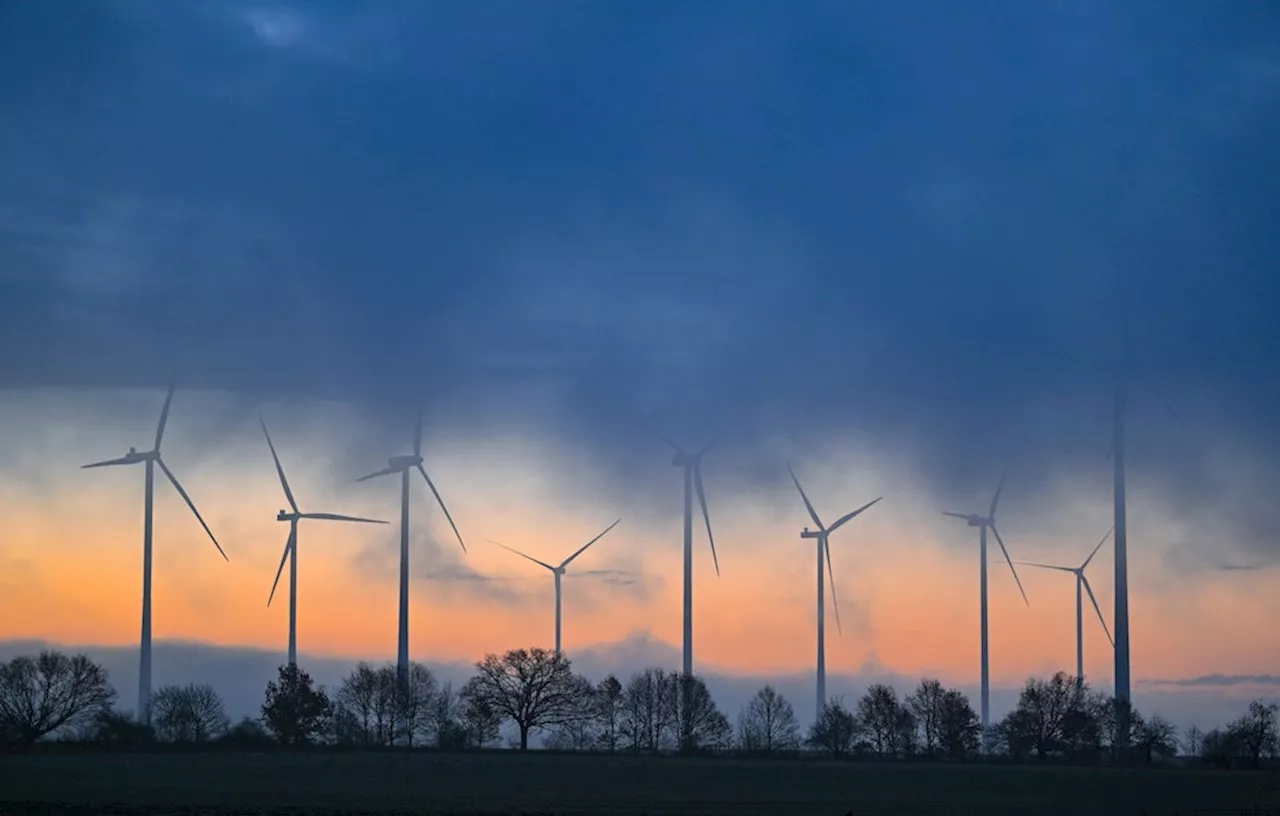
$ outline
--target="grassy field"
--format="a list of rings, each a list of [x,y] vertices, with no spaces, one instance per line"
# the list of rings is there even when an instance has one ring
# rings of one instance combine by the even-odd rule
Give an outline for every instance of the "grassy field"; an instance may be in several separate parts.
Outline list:
[[[778,761],[519,754],[500,752],[468,755],[422,754],[266,754],[50,755],[0,756],[0,814],[253,813],[598,814],[881,814],[1089,814],[1099,816],[1153,814],[1280,814],[1280,781],[1276,774],[1163,769],[1135,770]]]

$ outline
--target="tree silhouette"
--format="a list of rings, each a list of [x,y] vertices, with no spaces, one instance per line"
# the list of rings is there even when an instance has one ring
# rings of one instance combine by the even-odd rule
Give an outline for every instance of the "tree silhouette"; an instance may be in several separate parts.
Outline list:
[[[674,723],[678,737],[678,748],[683,752],[694,752],[707,748],[720,748],[726,746],[731,736],[731,728],[727,719],[718,708],[703,680],[695,675],[685,675],[672,672],[666,682],[674,689],[667,697],[675,702],[675,712]]]
[[[799,743],[799,727],[792,705],[769,684],[758,691],[742,712],[739,719],[739,745],[743,750],[769,753],[777,751],[788,751],[796,749]]]
[[[810,746],[820,750],[824,750],[836,756],[844,755],[851,751],[862,729],[857,717],[845,707],[842,700],[837,698],[825,704],[820,715],[810,728],[807,742]]]
[[[315,741],[325,730],[332,712],[332,705],[323,688],[314,688],[312,677],[295,665],[279,666],[277,679],[269,682],[261,709],[264,724],[280,743],[287,745],[304,745]]]
[[[106,670],[82,654],[68,656],[57,651],[45,650],[35,657],[21,656],[0,664],[0,734],[7,732],[20,742],[28,745],[59,730],[89,725],[101,714],[109,711],[116,694],[108,682]]]
[[[539,648],[510,650],[501,656],[490,654],[476,664],[478,673],[467,682],[466,691],[468,697],[483,701],[490,709],[515,723],[519,734],[519,748],[527,751],[530,730],[567,724],[579,714],[578,700],[592,692],[589,683],[573,674],[569,660],[563,654]]]
[[[223,736],[230,725],[223,702],[214,689],[206,684],[191,684],[184,686],[171,685],[162,687],[153,695],[151,705],[153,723],[157,737],[163,741],[200,743]]]

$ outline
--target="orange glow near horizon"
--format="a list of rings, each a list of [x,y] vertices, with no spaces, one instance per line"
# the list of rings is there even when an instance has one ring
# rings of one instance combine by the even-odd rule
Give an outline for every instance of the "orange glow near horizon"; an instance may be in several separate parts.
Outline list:
[[[433,550],[415,541],[410,650],[418,660],[469,660],[513,646],[551,645],[554,590],[549,572],[484,542],[487,535],[549,562],[558,562],[621,514],[625,521],[572,565],[564,583],[566,648],[610,644],[641,630],[678,648],[681,628],[679,485],[673,472],[671,517],[646,523],[640,513],[597,511],[607,500],[560,507],[555,495],[577,495],[545,476],[555,462],[531,461],[528,449],[506,459],[491,491],[483,466],[447,451],[428,463],[470,546],[464,557],[421,483],[414,483],[413,525],[439,542]],[[0,476],[0,639],[40,639],[73,645],[137,643],[140,611],[142,467],[76,471],[98,451],[112,456],[121,439],[144,438],[149,418],[144,412],[124,430],[54,430],[19,449],[18,466]],[[888,499],[831,537],[844,632],[840,636],[828,605],[828,671],[850,674],[866,667],[973,683],[978,675],[977,531],[928,515],[930,496]],[[179,458],[179,413],[175,407],[173,466],[230,554],[225,564],[168,483],[156,479],[154,637],[283,650],[287,635],[288,570],[271,608],[265,603],[288,529],[273,517],[283,501],[262,440],[249,432],[201,459]],[[814,659],[814,545],[797,537],[806,520],[798,496],[725,496],[709,467],[707,477],[723,575],[716,578],[701,523],[695,524],[695,652],[699,666],[736,674],[792,673],[811,670]],[[297,434],[281,431],[276,441],[302,508],[388,518],[386,527],[303,521],[300,534],[299,649],[305,653],[378,659],[395,652],[398,493],[390,482],[336,489],[315,474],[329,465],[325,457],[300,456]],[[1133,678],[1278,672],[1280,629],[1246,624],[1280,616],[1275,573],[1201,571],[1185,585],[1140,579],[1167,573],[1137,521],[1131,538]],[[1075,665],[1074,589],[1072,576],[1024,568],[1021,574],[1032,604],[1024,606],[993,541],[989,568],[993,681],[1007,684]],[[1005,533],[1016,558],[1074,564],[1087,551],[1092,532],[1075,542],[1050,518],[1056,533],[1037,539],[1009,496]],[[821,510],[839,495],[870,496],[876,468],[840,478],[816,467],[807,488]],[[1111,682],[1110,648],[1086,599],[1086,675]],[[1111,623],[1110,543],[1089,570],[1109,627]],[[430,580],[421,575],[441,565],[471,570],[490,580]],[[610,584],[591,570],[628,571],[641,587]],[[51,439],[57,449],[28,481],[24,468]],[[1099,501],[1091,495],[1075,501],[1091,505],[1076,515],[1097,516]],[[503,508],[500,521],[485,510],[487,500]]]

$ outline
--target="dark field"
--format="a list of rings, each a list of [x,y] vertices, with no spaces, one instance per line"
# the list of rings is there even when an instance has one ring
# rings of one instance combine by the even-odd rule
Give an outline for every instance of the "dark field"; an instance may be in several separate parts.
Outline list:
[[[0,756],[0,814],[248,813],[601,814],[875,814],[952,813],[997,814],[1280,814],[1280,781],[1275,772],[1254,773],[1164,769],[1135,770],[823,762],[505,754],[290,754],[46,755]]]

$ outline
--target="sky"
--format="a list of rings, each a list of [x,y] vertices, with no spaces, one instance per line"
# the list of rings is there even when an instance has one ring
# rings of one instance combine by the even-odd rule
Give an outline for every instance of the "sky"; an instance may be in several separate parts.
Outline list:
[[[1008,466],[999,527],[1015,559],[1076,565],[1111,527],[1108,382],[1119,348],[1132,348],[1128,452],[1133,699],[1185,723],[1223,720],[1252,697],[1280,695],[1280,549],[1273,495],[1280,463],[1280,287],[1274,215],[1280,195],[1280,21],[1264,4],[940,3],[739,2],[732,4],[309,2],[94,0],[68,11],[30,2],[0,8],[0,638],[9,654],[38,642],[98,650],[131,700],[140,598],[141,472],[77,468],[149,444],[167,383],[179,383],[163,451],[230,556],[225,563],[169,486],[156,487],[155,636],[184,658],[158,656],[156,683],[216,664],[229,699],[252,701],[285,646],[287,605],[265,602],[287,531],[273,516],[284,503],[256,417],[264,415],[302,508],[397,519],[396,485],[353,480],[410,448],[416,408],[425,406],[427,464],[469,546],[464,555],[421,483],[413,485],[412,655],[459,671],[488,652],[552,642],[551,576],[485,539],[556,562],[622,517],[565,579],[565,646],[594,672],[679,663],[681,477],[658,433],[695,448],[719,438],[704,467],[722,575],[695,527],[695,663],[730,695],[763,682],[795,683],[799,710],[810,709],[816,568],[789,462],[825,519],[886,497],[831,538],[842,631],[828,625],[829,687],[853,693],[871,678],[936,676],[970,689],[978,674],[977,540],[941,510],[982,511]],[[319,666],[395,656],[396,528],[313,522],[300,532],[300,651]],[[1074,667],[1074,598],[1069,576],[1024,568],[1025,606],[1005,565],[990,563],[994,708],[1028,677]],[[1113,672],[1105,633],[1086,618],[1086,675],[1105,688]],[[1109,542],[1088,569],[1109,627],[1113,601]]]

